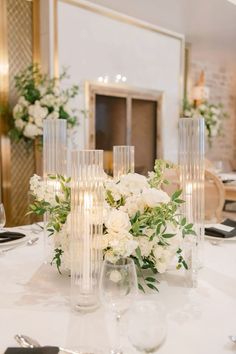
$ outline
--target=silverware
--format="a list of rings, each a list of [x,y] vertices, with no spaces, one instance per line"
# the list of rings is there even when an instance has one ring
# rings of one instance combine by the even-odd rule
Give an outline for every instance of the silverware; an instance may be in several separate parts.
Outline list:
[[[4,249],[0,250],[0,255],[2,255],[18,247],[22,246],[22,244],[17,244],[17,245]],[[35,244],[38,241],[39,237],[37,237],[29,239],[26,243],[27,246],[31,246]]]
[[[234,336],[230,335],[229,338],[232,342],[236,344],[236,336]]]
[[[20,346],[20,347],[29,348],[34,348],[41,347],[41,346],[36,340],[31,338],[28,336],[20,334],[18,334],[14,336],[14,337],[16,341]],[[72,354],[93,354],[95,353],[87,352],[79,352],[70,350],[65,348],[59,347],[59,350],[65,352],[63,353]]]
[[[40,344],[35,340],[27,336],[19,334],[15,335],[14,337],[16,341],[20,346],[20,347],[27,348],[31,348],[40,347]]]

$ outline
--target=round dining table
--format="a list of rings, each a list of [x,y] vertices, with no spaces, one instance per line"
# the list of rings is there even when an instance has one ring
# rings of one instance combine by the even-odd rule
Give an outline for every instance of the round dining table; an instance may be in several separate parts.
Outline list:
[[[108,353],[111,346],[114,326],[112,319],[105,309],[101,307],[91,313],[80,313],[71,309],[70,302],[70,279],[67,274],[60,275],[54,266],[44,262],[44,236],[42,232],[36,234],[31,225],[13,229],[25,233],[28,238],[39,237],[38,242],[30,246],[23,242],[13,249],[7,252],[1,252],[0,262],[0,354],[4,352],[7,347],[17,346],[13,336],[17,334],[25,334],[35,339],[42,345],[53,345],[88,353]],[[190,289],[187,285],[185,271],[173,269],[158,277],[160,281],[159,292],[148,292],[145,296],[163,304],[167,313],[167,333],[166,340],[157,352],[161,354],[217,354],[236,353],[236,345],[229,340],[229,335],[236,335],[236,240],[228,240],[212,242],[205,240],[204,251],[204,266],[199,270],[198,279],[198,286]],[[125,314],[121,320],[123,353],[137,353],[128,340],[126,331],[127,319]]]

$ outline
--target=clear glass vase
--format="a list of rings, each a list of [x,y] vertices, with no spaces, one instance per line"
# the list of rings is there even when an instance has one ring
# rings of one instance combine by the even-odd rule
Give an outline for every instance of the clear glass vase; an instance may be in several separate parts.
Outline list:
[[[56,195],[60,190],[60,185],[58,181],[49,177],[51,175],[58,175],[67,176],[67,124],[66,120],[62,119],[56,119],[46,118],[43,123],[43,177],[48,187],[49,191]],[[44,245],[45,261],[48,262],[52,261],[52,257],[54,246],[54,237],[49,237],[46,228],[46,226],[49,221],[49,216],[47,213],[44,217]]]
[[[135,166],[134,159],[134,146],[113,146],[113,177],[115,178],[119,178],[123,175],[125,175],[129,173],[134,173]]]
[[[185,237],[185,257],[189,266],[188,274],[190,285],[195,286],[197,285],[197,276],[198,268],[203,265],[204,231],[204,139],[205,131],[204,118],[200,117],[196,117],[192,118],[181,118],[179,122],[179,154],[180,182],[181,188],[183,192],[181,197],[186,201],[182,206],[182,210],[189,223],[193,223],[196,236],[190,235]]]
[[[102,245],[103,223],[104,199],[104,194],[103,181],[104,177],[103,164],[103,150],[85,150],[83,151],[76,151],[72,152],[72,156],[71,207],[72,232],[71,245],[71,300],[72,308],[81,311],[90,311],[94,309],[98,306],[98,284],[102,259]]]

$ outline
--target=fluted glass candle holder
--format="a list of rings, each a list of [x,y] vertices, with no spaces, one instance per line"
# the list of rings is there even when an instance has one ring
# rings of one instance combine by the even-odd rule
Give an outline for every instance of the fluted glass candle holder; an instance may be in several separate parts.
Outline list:
[[[51,175],[55,175],[57,174],[61,175],[66,176],[67,172],[67,126],[66,120],[62,119],[56,119],[46,118],[43,123],[43,176],[44,180],[49,188],[50,193],[51,192],[56,196],[60,189],[60,183],[48,177]],[[54,241],[52,237],[48,237],[48,233],[46,229],[46,225],[49,220],[49,215],[44,215],[44,238],[45,260],[46,262],[51,260],[52,251],[54,246]]]
[[[118,178],[129,173],[133,173],[135,168],[134,157],[134,146],[113,146],[113,177]]]
[[[104,209],[104,195],[103,180],[104,176],[103,165],[103,150],[85,150],[83,151],[76,151],[72,152],[72,185],[71,204],[72,228],[71,251],[71,302],[73,309],[84,311],[90,311],[94,309],[98,306],[98,282],[102,258],[103,213]]]
[[[197,278],[198,268],[202,265],[203,261],[204,233],[204,141],[205,131],[204,118],[198,117],[192,118],[181,118],[179,122],[179,156],[180,178],[180,183],[183,193],[182,195],[185,202],[182,207],[182,211],[186,217],[188,222],[194,224],[194,230],[197,235],[190,235],[185,237],[185,256],[187,259],[189,267],[188,274],[188,278],[191,286],[195,287],[197,284]]]

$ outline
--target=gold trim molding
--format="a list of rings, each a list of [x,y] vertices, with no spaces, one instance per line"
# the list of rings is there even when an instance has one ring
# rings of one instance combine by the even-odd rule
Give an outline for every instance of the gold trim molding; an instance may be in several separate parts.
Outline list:
[[[6,117],[6,113],[8,105],[9,91],[9,70],[8,57],[7,34],[7,0],[0,0],[0,107],[2,111],[0,111],[0,188],[0,200],[3,200],[5,204],[6,214],[9,215],[10,213],[10,187],[9,183],[10,179],[10,143],[7,134],[8,127]]]

